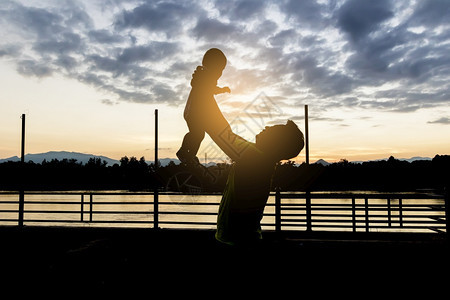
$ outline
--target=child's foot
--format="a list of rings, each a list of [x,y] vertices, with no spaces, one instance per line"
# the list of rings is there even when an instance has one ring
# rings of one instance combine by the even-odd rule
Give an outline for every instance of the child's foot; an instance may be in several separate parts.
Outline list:
[[[181,163],[188,165],[196,165],[200,164],[198,157],[194,155],[192,155],[188,152],[180,149],[176,154]]]
[[[176,153],[176,155],[181,162],[183,163],[187,163],[190,159],[189,153],[188,152],[181,149]]]
[[[200,162],[197,156],[192,156],[187,163],[188,164],[199,165],[200,163]]]

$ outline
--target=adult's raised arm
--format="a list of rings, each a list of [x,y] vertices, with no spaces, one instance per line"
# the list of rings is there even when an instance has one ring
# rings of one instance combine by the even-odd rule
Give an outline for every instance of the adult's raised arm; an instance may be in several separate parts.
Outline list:
[[[218,127],[214,127],[210,130],[207,131],[211,138],[226,155],[233,161],[237,161],[241,158],[243,153],[246,149],[251,143],[243,138],[239,136],[232,131],[229,125],[227,127],[223,128]]]

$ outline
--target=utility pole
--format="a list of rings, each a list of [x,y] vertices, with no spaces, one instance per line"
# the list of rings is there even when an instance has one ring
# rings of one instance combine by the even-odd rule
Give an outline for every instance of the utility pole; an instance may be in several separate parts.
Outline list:
[[[18,219],[18,226],[21,227],[23,226],[24,214],[24,186],[23,177],[25,176],[21,176],[22,177],[21,188],[19,192],[19,198]],[[22,175],[24,171],[25,167],[24,162],[25,164],[25,114],[22,114],[21,119],[22,119],[22,123],[21,144],[21,169]]]
[[[305,108],[305,148],[306,160],[306,164],[309,165],[309,132],[308,115],[308,105],[305,105],[304,110]]]
[[[159,168],[158,167],[159,162],[158,159],[158,109],[155,109],[155,169]]]
[[[311,197],[309,188],[308,186],[305,194],[306,216],[306,229],[308,232],[312,231],[311,212]],[[305,143],[306,165],[309,166],[309,134],[308,113],[308,105],[305,105]]]
[[[159,198],[158,185],[156,185],[154,191],[154,209],[153,213],[154,221],[154,228],[157,229],[159,228]],[[158,109],[155,109],[155,156],[154,160],[155,166],[155,173],[158,169],[159,162],[158,159]]]
[[[22,122],[22,130],[21,147],[21,161],[22,165],[24,163],[25,155],[25,114],[22,114],[22,118],[21,116]]]

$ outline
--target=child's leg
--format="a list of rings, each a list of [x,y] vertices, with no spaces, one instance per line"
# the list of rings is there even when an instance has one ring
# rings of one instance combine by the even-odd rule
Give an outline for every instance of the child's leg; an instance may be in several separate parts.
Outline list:
[[[182,150],[187,152],[189,156],[193,157],[196,156],[203,138],[204,140],[205,133],[204,131],[196,130],[190,130],[185,136],[183,140],[183,142],[181,148]]]
[[[202,130],[200,126],[197,126],[191,122],[188,122],[189,132],[184,136],[181,148],[177,153],[177,157],[183,162],[187,162],[191,160],[197,160],[196,155],[201,143],[204,138],[205,134],[204,130]]]

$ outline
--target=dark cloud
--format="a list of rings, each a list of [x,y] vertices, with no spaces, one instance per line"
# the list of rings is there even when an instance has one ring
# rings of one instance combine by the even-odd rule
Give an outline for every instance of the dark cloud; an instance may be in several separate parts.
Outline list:
[[[233,36],[239,35],[240,32],[236,26],[232,24],[227,24],[215,19],[206,18],[202,18],[198,20],[198,21],[195,27],[191,31],[194,36],[199,39],[203,39],[207,41],[214,42],[220,42],[224,43],[229,40],[233,38]]]
[[[87,62],[89,62],[93,63],[91,69],[96,70],[105,71],[114,74],[114,76],[117,76],[122,73],[116,59],[105,56],[101,56],[97,54],[95,54],[88,57],[87,58]]]
[[[450,61],[448,43],[450,37],[445,30],[441,31],[427,30],[427,27],[449,23],[449,18],[444,20],[445,16],[449,16],[449,5],[443,1],[419,1],[415,6],[393,1],[356,1],[352,0],[344,3],[335,14],[336,25],[348,38],[348,46],[352,53],[345,62],[346,74],[350,74],[353,81],[353,88],[361,86],[371,86],[376,87],[388,82],[401,84],[400,88],[374,93],[374,100],[366,100],[360,102],[361,107],[401,112],[411,112],[422,108],[442,105],[450,100],[449,96],[449,86],[443,83],[450,74]],[[394,18],[398,18],[400,11],[413,8],[413,13],[393,22]],[[427,87],[426,92],[415,92],[417,88],[423,89],[425,83]],[[417,32],[413,28],[419,28],[423,26],[421,30]]]
[[[101,102],[102,103],[106,105],[112,106],[118,104],[118,103],[113,101],[109,99],[102,99]]]
[[[5,17],[22,29],[28,33],[33,33],[37,34],[38,38],[46,38],[53,35],[59,34],[67,29],[62,24],[63,17],[56,13],[51,12],[45,9],[15,5],[15,7],[5,14]]]
[[[98,30],[92,30],[88,32],[88,35],[92,42],[95,42],[103,44],[114,44],[123,42],[127,39],[125,37],[119,34],[112,33],[111,31],[104,29],[100,29]]]
[[[319,66],[319,62],[315,58],[312,53],[302,51],[296,54],[293,60],[291,60],[291,67],[294,71],[292,77],[293,81],[308,86],[316,94],[322,97],[328,97],[350,92],[352,88],[353,80],[343,73],[332,71],[323,66]]]
[[[291,28],[292,29],[289,29],[283,30],[270,37],[268,40],[269,44],[273,47],[281,47],[287,44],[288,43],[294,43],[298,42],[299,38],[300,38],[298,32],[297,34],[296,30]]]
[[[5,56],[15,56],[19,53],[20,53],[21,46],[17,45],[2,45],[4,46],[0,46],[0,57]]]
[[[268,2],[257,0],[238,0],[236,1],[216,1],[215,5],[219,10],[221,14],[228,17],[234,21],[246,21],[251,18],[260,17],[264,10]]]
[[[36,52],[41,53],[58,53],[63,54],[74,52],[78,52],[82,49],[83,45],[80,35],[70,32],[66,32],[57,37],[50,37],[46,39],[40,40],[35,43],[33,47]]]
[[[44,62],[40,63],[33,60],[22,60],[17,63],[17,71],[21,74],[25,76],[47,77],[53,74],[54,70],[45,63]]]
[[[434,26],[442,24],[450,24],[450,6],[448,0],[423,0],[418,2],[418,5],[410,19],[410,24],[415,25]]]
[[[432,124],[446,124],[446,125],[450,124],[450,118],[446,117],[441,117],[443,118],[440,118],[434,121],[430,121],[427,123]]]
[[[168,36],[182,32],[183,28],[183,23],[187,21],[198,12],[202,12],[193,2],[159,2],[149,1],[131,10],[125,10],[116,17],[114,24],[116,28],[120,30],[128,28],[144,28],[151,32],[160,32],[164,33]]]
[[[279,5],[282,12],[284,12],[287,17],[293,19],[299,24],[303,27],[315,28],[317,30],[323,30],[325,24],[324,21],[324,16],[327,11],[327,7],[315,1],[307,1],[287,0],[289,1],[279,2]]]
[[[368,1],[350,0],[343,4],[341,8],[337,12],[337,25],[345,32],[349,34],[352,40],[356,42],[365,37],[371,32],[379,28],[380,23],[390,18],[394,15],[391,9],[391,1],[387,0]]]
[[[69,55],[61,55],[55,60],[54,64],[57,65],[62,68],[69,72],[70,72],[77,67],[78,63],[76,59],[73,57]]]
[[[222,79],[230,84],[234,95],[273,91],[287,103],[294,100],[300,104],[317,98],[316,105],[322,109],[345,106],[374,110],[409,112],[428,107],[447,106],[450,100],[450,57],[449,53],[450,33],[450,6],[446,0],[430,0],[406,2],[388,0],[368,1],[351,0],[335,1],[258,1],[254,0],[204,1],[204,7],[189,1],[136,1],[109,0],[97,3],[103,12],[112,12],[105,23],[93,19],[101,13],[92,13],[77,1],[56,2],[50,7],[6,1],[0,3],[0,23],[5,36],[0,43],[0,58],[12,61],[21,75],[43,77],[58,74],[68,76],[107,92],[119,100],[143,103],[163,102],[176,105],[184,102],[188,92],[191,75],[206,49],[219,46],[226,54],[230,61]],[[396,88],[379,87],[390,83]],[[366,88],[373,89],[372,93],[362,91]]]
[[[119,62],[127,64],[145,61],[158,61],[170,57],[180,49],[176,43],[162,42],[151,42],[150,44],[146,45],[130,47],[123,50],[118,59]]]

